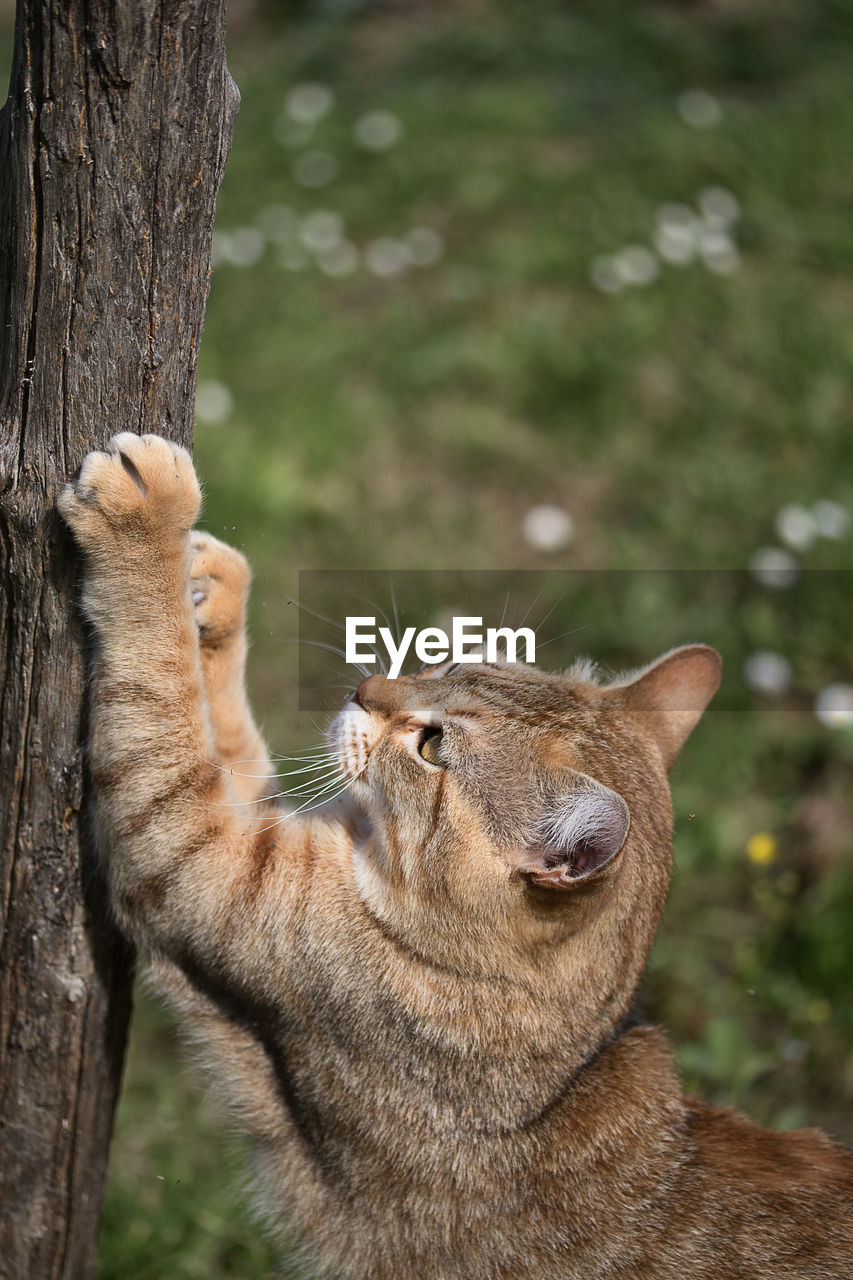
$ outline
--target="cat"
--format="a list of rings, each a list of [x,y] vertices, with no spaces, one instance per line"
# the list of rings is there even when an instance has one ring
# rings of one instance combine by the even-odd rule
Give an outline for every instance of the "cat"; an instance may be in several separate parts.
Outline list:
[[[340,1280],[685,1280],[848,1280],[853,1274],[853,1155],[815,1129],[781,1134],[682,1094],[665,1033],[631,1019],[632,1002],[666,897],[672,862],[672,816],[667,770],[719,685],[721,658],[703,644],[676,649],[638,673],[604,683],[583,667],[558,675],[522,665],[445,665],[392,681],[375,674],[362,682],[329,729],[329,754],[350,792],[326,808],[283,821],[271,802],[246,807],[276,784],[244,693],[246,563],[239,553],[194,528],[201,499],[190,456],[159,437],[122,434],[88,457],[58,503],[85,556],[83,605],[97,635],[88,751],[100,848],[116,918],[149,959],[186,1025],[224,1080],[233,1109],[254,1140],[256,1182],[269,1219],[298,1234],[316,1274]],[[261,760],[249,778],[241,760]]]

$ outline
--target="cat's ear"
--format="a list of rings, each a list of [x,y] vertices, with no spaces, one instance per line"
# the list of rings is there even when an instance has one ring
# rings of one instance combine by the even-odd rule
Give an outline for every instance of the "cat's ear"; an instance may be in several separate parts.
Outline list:
[[[551,889],[573,889],[590,879],[612,861],[624,845],[630,823],[629,807],[620,795],[588,777],[577,789],[553,802],[539,824],[520,870],[533,884]]]
[[[646,730],[657,743],[667,768],[671,766],[683,744],[696,725],[719,685],[722,671],[722,658],[714,649],[705,645],[689,645],[674,650],[662,657],[627,683],[609,687],[625,709],[641,721]]]

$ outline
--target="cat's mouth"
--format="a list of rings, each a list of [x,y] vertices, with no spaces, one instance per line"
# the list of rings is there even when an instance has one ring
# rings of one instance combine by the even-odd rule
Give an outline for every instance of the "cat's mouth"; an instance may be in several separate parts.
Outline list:
[[[353,781],[364,776],[368,764],[370,753],[380,733],[372,715],[353,701],[347,703],[330,725],[327,735],[327,745],[343,775]]]

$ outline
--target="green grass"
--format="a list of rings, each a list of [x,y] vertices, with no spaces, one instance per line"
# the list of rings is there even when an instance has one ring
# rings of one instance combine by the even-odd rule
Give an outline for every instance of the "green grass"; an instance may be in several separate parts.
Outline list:
[[[200,383],[225,383],[234,405],[222,423],[199,420],[197,450],[211,528],[245,548],[256,567],[252,687],[277,750],[316,730],[295,711],[293,610],[286,605],[300,568],[744,569],[757,547],[775,544],[774,517],[783,503],[853,502],[850,367],[853,348],[849,56],[850,23],[843,4],[803,0],[723,6],[540,3],[336,10],[308,5],[289,23],[269,9],[233,34],[230,61],[244,99],[216,219],[221,233],[268,223],[269,206],[338,212],[356,248],[424,226],[440,232],[445,248],[438,262],[383,279],[363,267],[343,278],[279,265],[294,246],[269,242],[253,267],[216,266],[200,363]],[[674,771],[678,870],[643,993],[645,1010],[671,1027],[689,1087],[775,1126],[820,1122],[850,1141],[853,1085],[851,735],[822,726],[810,712],[814,693],[832,680],[849,679],[849,597],[838,574],[810,579],[806,618],[771,594],[720,591],[686,612],[693,634],[722,644],[735,706],[708,715]],[[119,1117],[101,1248],[100,1277],[268,1277],[275,1259],[240,1206],[240,1160],[189,1083],[162,1016],[146,1003],[137,1019]],[[592,262],[632,244],[650,245],[659,206],[672,200],[692,205],[707,186],[722,186],[738,197],[737,268],[729,274],[663,264],[654,283],[607,294],[591,283]],[[795,665],[794,711],[775,714],[739,681],[744,656],[758,647],[784,648]],[[675,608],[635,580],[628,633],[608,640],[639,660],[670,645]],[[289,88],[308,79],[331,86],[336,104],[303,145],[283,146],[274,133]],[[539,554],[522,539],[523,513],[543,501],[565,506],[576,522],[574,543],[562,554]],[[399,145],[374,155],[353,142],[352,122],[373,108],[394,112],[404,128]],[[853,569],[853,542],[823,539],[797,557],[804,569]],[[314,190],[293,179],[294,164],[313,149],[336,158],[335,180]],[[701,88],[722,111],[712,128],[691,128],[677,109],[680,94]],[[778,849],[765,865],[746,856],[748,838],[766,830]]]

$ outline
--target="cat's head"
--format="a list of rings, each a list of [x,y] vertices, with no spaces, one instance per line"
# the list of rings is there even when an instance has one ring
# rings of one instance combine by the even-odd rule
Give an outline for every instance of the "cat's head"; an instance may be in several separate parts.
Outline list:
[[[377,675],[364,680],[330,728],[329,742],[343,770],[352,778],[351,795],[368,815],[373,833],[358,854],[360,884],[379,914],[437,939],[449,929],[512,939],[514,944],[538,946],[543,936],[568,935],[604,916],[613,930],[630,917],[645,938],[639,950],[648,949],[662,907],[671,869],[671,811],[666,772],[718,686],[722,661],[713,649],[696,645],[675,650],[637,674],[604,683],[586,665],[558,675],[520,664],[446,664],[393,680]]]

